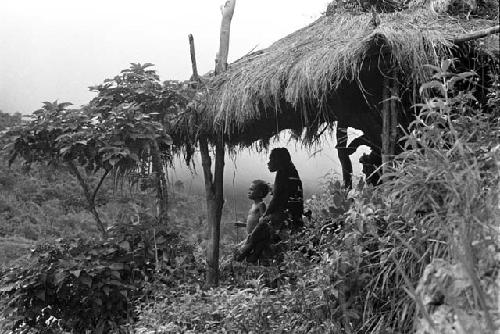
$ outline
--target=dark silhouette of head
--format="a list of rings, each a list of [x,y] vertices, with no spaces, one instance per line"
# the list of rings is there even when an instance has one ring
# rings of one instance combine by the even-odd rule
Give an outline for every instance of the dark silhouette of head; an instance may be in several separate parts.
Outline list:
[[[380,183],[380,172],[378,169],[382,163],[380,155],[373,151],[369,154],[364,154],[360,157],[359,161],[363,166],[362,170],[366,177],[366,183],[371,185],[376,186]]]
[[[269,158],[268,167],[271,172],[274,172],[281,168],[288,166],[291,162],[291,157],[287,149],[285,148],[274,148],[271,152]]]

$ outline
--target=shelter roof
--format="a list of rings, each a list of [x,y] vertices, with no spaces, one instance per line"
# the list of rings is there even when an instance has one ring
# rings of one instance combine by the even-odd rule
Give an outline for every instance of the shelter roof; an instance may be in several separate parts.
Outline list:
[[[300,130],[306,124],[312,110],[317,113],[322,113],[329,94],[347,83],[360,83],[360,75],[365,68],[368,60],[387,61],[409,80],[418,83],[424,82],[431,74],[426,64],[438,64],[443,57],[449,57],[454,47],[454,37],[494,26],[496,21],[484,19],[461,20],[447,15],[439,15],[427,9],[419,8],[399,12],[379,14],[380,24],[374,27],[372,13],[341,13],[323,16],[311,24],[279,40],[266,49],[248,54],[230,65],[227,71],[211,79],[208,85],[210,90],[207,115],[216,124],[223,125],[225,134],[229,137],[229,142],[249,143],[257,139],[265,139],[285,128]],[[278,117],[282,120],[279,126],[266,124]],[[296,113],[288,117],[285,113]]]

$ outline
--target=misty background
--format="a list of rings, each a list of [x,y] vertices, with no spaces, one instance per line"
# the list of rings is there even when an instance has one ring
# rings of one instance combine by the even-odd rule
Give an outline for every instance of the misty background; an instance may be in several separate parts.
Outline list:
[[[70,101],[77,107],[86,103],[95,95],[87,88],[114,76],[134,62],[153,63],[162,80],[172,79],[185,80],[192,75],[187,34],[194,34],[199,73],[206,73],[214,68],[215,55],[218,50],[222,0],[144,0],[140,2],[131,0],[81,1],[53,0],[18,0],[2,2],[0,12],[0,110],[10,113],[18,112],[27,115],[40,108],[43,101]],[[255,49],[261,49],[314,21],[325,11],[328,0],[301,1],[297,0],[238,0],[232,22],[229,55],[229,64]],[[335,139],[328,134],[323,135],[321,145],[305,148],[294,142],[289,142],[285,132],[268,148],[287,147],[303,181],[306,197],[318,191],[324,175],[333,175],[341,181],[340,166],[335,148]],[[258,152],[246,149],[226,158],[225,173],[225,188],[226,206],[240,210],[248,205],[246,194],[250,182],[255,179],[262,179],[272,183],[275,177],[267,169],[268,151]],[[176,162],[176,167],[168,173],[171,182],[182,181],[187,193],[200,194],[204,192],[201,165],[195,156],[195,168],[189,169],[180,161]],[[359,156],[369,149],[362,147],[352,157],[355,176],[360,174]],[[350,140],[361,133],[350,129]]]

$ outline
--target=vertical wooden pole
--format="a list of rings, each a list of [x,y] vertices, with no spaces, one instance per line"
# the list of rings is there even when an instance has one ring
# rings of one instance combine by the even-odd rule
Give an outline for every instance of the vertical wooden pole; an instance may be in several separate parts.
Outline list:
[[[210,248],[207,261],[208,263],[207,285],[216,287],[219,283],[219,257],[220,235],[220,226],[224,202],[223,193],[223,176],[225,152],[225,148],[223,138],[223,129],[217,135],[215,147],[215,158],[214,177],[212,190],[213,202],[210,208],[213,212],[208,214],[211,227],[211,233]],[[220,45],[216,64],[215,75],[219,74],[227,69],[227,60],[229,48],[230,26],[234,12],[236,0],[227,0],[222,8],[222,17],[220,33]]]
[[[190,46],[190,52],[192,68],[192,72],[193,72],[192,76],[192,80],[199,82],[200,80],[199,75],[197,70],[197,66],[196,59],[195,50],[194,39],[192,34],[189,34],[188,37],[189,42]]]
[[[383,103],[382,108],[382,162],[383,166],[382,170],[385,174],[388,170],[390,161],[393,159],[396,152],[396,145],[398,137],[398,103],[399,86],[396,80],[386,77],[385,76],[383,84],[383,94],[382,99]]]
[[[390,87],[391,100],[390,101],[390,130],[389,149],[389,153],[391,161],[395,155],[396,151],[397,137],[398,115],[398,111],[397,107],[398,105],[397,101],[398,97],[398,84],[396,80],[391,80],[392,85]]]
[[[205,186],[207,206],[207,220],[210,230],[210,242],[207,256],[208,268],[206,282],[208,286],[217,286],[219,283],[219,257],[220,235],[220,225],[224,203],[223,192],[223,179],[225,148],[223,138],[222,128],[216,137],[215,150],[215,161],[214,174],[212,174],[211,169],[212,162],[208,146],[208,140],[207,136],[203,135],[199,137],[200,150],[205,181]],[[234,11],[236,0],[227,0],[222,9],[222,19],[220,37],[220,48],[217,56],[215,73],[218,74],[226,70],[229,46],[230,24]],[[193,72],[193,79],[199,82],[199,77],[197,72],[193,37],[190,34],[189,39]],[[218,129],[215,130],[216,134]]]
[[[220,33],[220,44],[219,51],[217,57],[216,67],[215,72],[216,75],[226,70],[227,68],[227,61],[229,49],[230,30],[230,26],[231,22],[234,12],[236,0],[227,0],[222,8],[222,17]]]
[[[412,116],[416,116],[417,112],[417,105],[416,107],[417,101],[417,89],[416,78],[414,78],[412,95],[413,99],[412,104],[413,102],[413,107],[414,115]]]
[[[220,222],[221,212],[222,212],[223,200],[217,200],[223,196],[221,173],[223,175],[224,153],[224,147],[222,142],[222,168],[221,165],[221,148],[218,140],[216,147],[215,180],[211,170],[212,162],[210,154],[209,145],[207,136],[202,134],[198,139],[204,177],[207,211],[207,220],[209,231],[210,244],[207,253],[208,270],[207,277],[207,285],[214,286],[218,284],[219,276],[218,260],[219,256]],[[195,54],[194,37],[190,34],[188,37],[190,46],[191,60],[193,72],[192,76],[192,80],[201,83],[197,70]]]
[[[347,125],[337,122],[337,126],[336,133],[337,143],[336,148],[337,146],[338,157],[341,165],[344,184],[345,189],[352,189],[352,164],[349,156],[347,143],[348,141]]]
[[[219,259],[220,237],[220,226],[222,215],[222,211],[224,203],[223,192],[223,175],[224,167],[225,149],[223,140],[222,132],[216,140],[215,151],[214,184],[214,220],[210,221],[212,225],[211,232],[210,249],[207,260],[209,267],[207,278],[207,284],[211,286],[218,286],[219,282]]]
[[[396,150],[397,137],[398,115],[397,103],[398,93],[398,86],[397,81],[386,77],[383,84],[383,104],[382,115],[383,119],[382,142],[382,155],[383,171],[384,173],[388,171],[389,163],[394,157]]]
[[[208,269],[207,274],[207,285],[214,286],[218,284],[219,274],[218,262],[220,230],[220,221],[218,213],[217,193],[216,186],[218,184],[214,179],[211,169],[212,161],[210,155],[207,137],[202,135],[199,140],[205,184],[205,188],[207,208],[207,221],[209,229],[209,235],[210,239],[209,248],[207,254]],[[217,160],[217,151],[216,153],[216,162]]]
[[[388,78],[384,76],[383,85],[383,93],[382,100],[383,98],[382,117],[383,124],[382,133],[382,149],[381,151],[383,167],[383,172],[384,174],[387,170],[389,158],[390,144],[390,124],[391,124],[390,120],[391,116],[390,109],[390,82]]]

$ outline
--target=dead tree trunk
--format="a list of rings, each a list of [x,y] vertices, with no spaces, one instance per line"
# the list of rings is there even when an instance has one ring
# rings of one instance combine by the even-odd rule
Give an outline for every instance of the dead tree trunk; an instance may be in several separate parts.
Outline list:
[[[219,283],[219,257],[220,235],[220,225],[224,203],[223,194],[223,177],[225,149],[222,132],[217,137],[215,145],[215,160],[214,175],[211,170],[212,162],[210,155],[208,140],[207,136],[201,135],[199,139],[201,157],[204,177],[207,206],[207,220],[210,231],[210,239],[207,262],[209,267],[206,280],[207,286],[217,286]],[[221,25],[220,48],[217,56],[215,73],[218,74],[227,69],[227,59],[229,47],[230,25],[234,10],[236,0],[228,0],[222,9],[223,16]],[[192,35],[189,35],[189,39],[193,74],[193,80],[200,82],[197,71],[194,42]]]
[[[204,170],[205,180],[205,186],[207,198],[207,216],[211,231],[210,247],[207,261],[209,266],[206,283],[210,286],[217,286],[219,282],[219,255],[220,233],[220,225],[224,201],[223,198],[223,179],[224,159],[225,151],[222,133],[217,136],[215,147],[215,170],[213,180],[211,177],[211,162],[208,150],[208,144],[205,137],[200,143],[200,150],[202,153],[202,165]],[[215,73],[219,74],[227,69],[227,60],[229,47],[230,27],[231,22],[234,11],[236,0],[227,0],[222,9],[222,18],[220,36],[220,45],[216,65]]]
[[[228,65],[227,60],[229,50],[230,28],[232,17],[233,17],[236,0],[227,0],[222,9],[222,17],[220,33],[220,45],[217,59],[217,63],[215,71],[215,74],[218,74],[226,70]]]
[[[212,163],[208,146],[208,142],[206,136],[199,139],[201,158],[202,156],[202,165],[204,174],[207,209],[207,221],[209,225],[210,233],[210,239],[207,262],[208,262],[207,286],[217,286],[219,282],[219,257],[220,235],[220,223],[222,214],[222,210],[224,202],[223,197],[223,179],[224,157],[224,144],[222,140],[217,140],[216,144],[215,161],[215,172],[213,176],[211,169]]]

